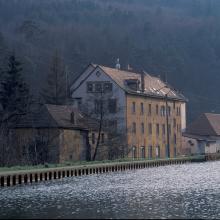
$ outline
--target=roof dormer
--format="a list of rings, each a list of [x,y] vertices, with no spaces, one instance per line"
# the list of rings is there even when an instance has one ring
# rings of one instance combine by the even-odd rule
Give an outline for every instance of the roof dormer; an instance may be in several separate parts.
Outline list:
[[[127,86],[130,90],[137,91],[139,90],[140,81],[137,79],[127,79],[124,81],[126,88]]]

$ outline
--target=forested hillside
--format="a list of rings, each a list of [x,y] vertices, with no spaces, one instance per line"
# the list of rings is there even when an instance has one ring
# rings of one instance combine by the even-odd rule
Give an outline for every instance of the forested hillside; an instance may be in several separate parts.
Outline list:
[[[219,89],[220,85],[220,0],[80,0],[0,0],[0,55],[1,69],[3,69],[7,55],[14,52],[23,64],[25,77],[31,86],[32,92],[37,96],[45,84],[45,80],[48,74],[51,59],[56,50],[60,52],[71,82],[78,75],[87,64],[91,62],[109,66],[115,66],[115,61],[119,56],[122,69],[129,65],[135,70],[144,70],[154,75],[167,79],[168,83],[179,89],[189,100],[187,109],[188,113],[188,119],[192,119],[202,112],[213,112],[220,113]]]

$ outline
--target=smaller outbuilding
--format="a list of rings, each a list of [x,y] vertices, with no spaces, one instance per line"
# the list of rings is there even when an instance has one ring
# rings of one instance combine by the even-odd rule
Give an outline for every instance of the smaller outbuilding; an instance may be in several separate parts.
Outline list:
[[[70,161],[89,160],[91,156],[89,140],[89,132],[88,128],[79,122],[82,117],[79,111],[70,106],[64,105],[53,105],[47,104],[36,107],[32,112],[21,118],[11,130],[11,137],[13,137],[13,142],[16,149],[17,164],[29,164],[52,163],[62,163],[66,161]]]
[[[194,155],[198,154],[211,155],[215,155],[220,154],[220,114],[206,113],[201,114],[196,120],[187,126],[185,132],[183,133],[182,154],[188,154]]]

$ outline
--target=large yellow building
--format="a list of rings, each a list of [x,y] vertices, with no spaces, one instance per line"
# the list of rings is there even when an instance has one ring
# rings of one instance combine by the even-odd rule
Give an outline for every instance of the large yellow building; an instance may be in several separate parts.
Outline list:
[[[147,158],[151,159],[158,158],[174,157],[179,155],[181,144],[181,136],[186,124],[186,101],[185,97],[160,79],[145,72],[137,73],[126,70],[121,70],[119,66],[116,68],[111,68],[98,65],[90,64],[74,83],[71,88],[73,101],[80,108],[84,102],[90,108],[95,108],[98,98],[101,94],[108,97],[105,101],[107,107],[105,111],[106,115],[106,119],[115,125],[114,130],[117,130],[124,134],[124,138],[123,143],[126,143],[127,151],[126,156],[133,158]],[[89,105],[92,101],[95,105]]]

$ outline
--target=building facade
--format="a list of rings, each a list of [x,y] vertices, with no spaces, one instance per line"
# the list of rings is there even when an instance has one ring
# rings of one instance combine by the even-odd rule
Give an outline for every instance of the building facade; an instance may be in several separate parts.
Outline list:
[[[117,68],[112,68],[91,64],[87,67],[73,84],[71,87],[72,100],[75,105],[83,110],[84,106],[90,109],[96,109],[100,99],[105,103],[105,122],[114,125],[112,130],[117,131],[124,137],[123,141],[127,149],[126,156],[132,158],[158,158],[173,157],[177,156],[180,152],[182,142],[181,140],[182,132],[185,128],[186,124],[186,100],[184,96],[162,81],[160,78],[154,77],[145,72],[137,73]]]
[[[183,154],[198,155],[203,154],[207,155],[220,154],[220,114],[207,113],[203,113],[205,114],[200,115],[197,119],[187,126],[185,131],[183,134],[183,145],[182,152]]]
[[[44,105],[36,111],[27,115],[14,125],[11,129],[11,136],[13,139],[13,144],[16,151],[16,164],[24,165],[29,164],[60,163],[90,159],[89,130],[85,127],[78,123],[78,112],[73,110],[70,106],[52,105]]]

